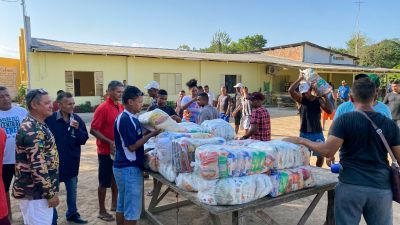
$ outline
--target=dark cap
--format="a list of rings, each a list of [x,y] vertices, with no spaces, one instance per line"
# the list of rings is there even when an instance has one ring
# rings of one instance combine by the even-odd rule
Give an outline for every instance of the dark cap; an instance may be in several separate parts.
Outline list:
[[[261,93],[259,92],[254,92],[250,94],[247,98],[247,99],[252,100],[263,100],[261,101],[265,100],[265,96]]]

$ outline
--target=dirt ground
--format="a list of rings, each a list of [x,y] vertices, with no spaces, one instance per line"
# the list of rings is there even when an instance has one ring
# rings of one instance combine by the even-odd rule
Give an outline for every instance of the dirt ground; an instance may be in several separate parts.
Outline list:
[[[97,218],[98,213],[97,190],[98,181],[97,180],[97,155],[96,150],[95,139],[92,135],[85,146],[83,146],[78,186],[78,206],[79,212],[85,219],[89,220],[89,224],[95,224],[104,225],[115,224],[115,222],[105,222]],[[211,224],[210,218],[207,212],[200,207],[194,206],[187,206],[179,208],[178,216],[176,209],[171,210],[157,214],[157,218],[162,221],[167,225],[202,225]],[[269,109],[272,119],[272,133],[274,140],[288,136],[297,136],[299,128],[299,119],[294,110],[272,108]],[[285,225],[296,224],[314,197],[310,197],[274,207],[264,209],[270,216],[280,224]],[[327,197],[324,195],[306,224],[311,225],[318,224],[322,225],[325,221],[327,201]],[[58,207],[58,213],[59,215],[58,224],[62,225],[71,224],[66,221],[64,214],[66,210],[66,194],[64,185],[61,184],[60,198],[61,203]],[[12,199],[13,224],[24,224],[18,206],[18,201]],[[393,224],[400,224],[400,206],[394,202],[393,213],[394,217]],[[246,218],[247,224],[252,225],[261,224],[261,220],[254,216]],[[176,198],[173,193],[169,193],[165,199],[161,204],[175,202]],[[145,181],[145,191],[151,190],[152,186],[152,180],[150,179]],[[90,126],[91,114],[85,114],[81,117],[87,122],[87,126]],[[231,219],[229,215],[223,217],[223,224],[229,223]],[[141,225],[150,225],[151,223],[145,219],[138,222]],[[110,190],[107,194],[106,205],[110,206]],[[311,164],[315,166],[315,157],[312,157]],[[146,206],[149,202],[151,198],[146,197]],[[327,129],[332,122],[327,121]],[[362,219],[361,224],[366,224]],[[325,130],[325,136],[328,134]]]

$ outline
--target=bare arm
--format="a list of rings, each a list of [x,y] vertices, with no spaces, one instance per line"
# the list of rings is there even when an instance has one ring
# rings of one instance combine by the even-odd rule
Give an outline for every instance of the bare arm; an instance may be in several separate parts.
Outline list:
[[[343,143],[343,139],[330,135],[327,139],[326,142],[313,142],[309,140],[303,138],[297,137],[292,137],[283,139],[283,141],[290,142],[296,144],[301,144],[316,152],[321,154],[322,156],[332,158],[336,153]]]
[[[395,146],[391,147],[391,149],[397,161],[400,162],[400,146]]]
[[[182,109],[185,110],[194,102],[198,99],[194,98],[192,100],[186,104],[182,106]]]
[[[258,125],[256,124],[251,124],[251,128],[249,130],[241,139],[247,139],[253,135],[258,129]]]
[[[113,141],[106,137],[100,132],[97,130],[93,128],[90,129],[90,134],[91,134],[98,139],[100,139],[102,141],[109,143],[110,145],[114,143]]]
[[[333,108],[332,104],[328,100],[327,95],[325,95],[321,98],[317,98],[319,99],[319,102],[321,107],[326,113],[331,114],[333,112]]]
[[[300,74],[298,79],[293,83],[290,86],[288,90],[288,91],[291,96],[296,102],[301,103],[302,99],[302,95],[298,92],[297,93],[296,89],[299,85],[301,80],[303,80],[303,76],[304,75]]]

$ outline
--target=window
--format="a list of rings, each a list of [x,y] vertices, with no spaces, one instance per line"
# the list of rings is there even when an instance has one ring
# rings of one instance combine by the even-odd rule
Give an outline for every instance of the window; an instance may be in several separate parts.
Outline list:
[[[158,82],[160,85],[160,89],[163,89],[167,91],[169,95],[178,95],[179,93],[182,89],[182,74],[180,73],[154,73],[154,80]]]
[[[103,72],[98,72],[100,71],[95,72],[79,71],[65,71],[65,90],[71,93],[75,96],[103,96]]]
[[[227,92],[230,93],[235,93],[236,91],[234,87],[237,83],[241,83],[241,75],[231,75],[225,74],[227,75],[221,75],[220,87],[221,86],[226,86],[227,88]]]

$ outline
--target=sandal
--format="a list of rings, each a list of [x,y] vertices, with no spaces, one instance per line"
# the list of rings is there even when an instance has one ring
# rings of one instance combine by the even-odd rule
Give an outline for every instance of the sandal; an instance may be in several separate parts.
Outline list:
[[[150,197],[153,196],[153,190],[149,190],[151,191],[146,192],[146,196]]]
[[[114,221],[114,217],[110,214],[106,212],[99,214],[97,218],[98,218],[104,221],[109,222]]]

